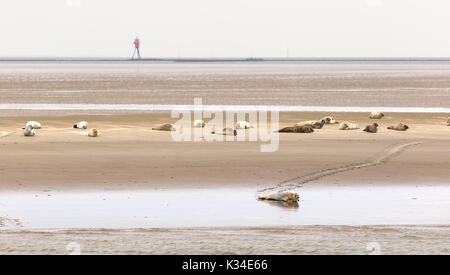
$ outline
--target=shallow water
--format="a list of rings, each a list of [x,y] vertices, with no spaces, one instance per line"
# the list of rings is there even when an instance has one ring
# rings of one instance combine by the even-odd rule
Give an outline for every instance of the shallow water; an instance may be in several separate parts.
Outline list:
[[[314,225],[384,225],[415,224],[444,225],[450,223],[450,186],[354,186],[316,186],[310,185],[297,190],[301,197],[298,208],[287,208],[279,204],[256,200],[255,189],[221,189],[155,190],[96,192],[53,192],[29,193],[21,192],[0,194],[0,217],[19,219],[24,228],[129,228],[251,226]]]
[[[310,107],[317,111],[316,106],[327,106],[325,111],[347,111],[349,106],[358,108],[365,107],[362,111],[366,111],[377,106],[394,108],[399,107],[444,108],[442,112],[448,112],[450,97],[450,61],[429,62],[425,61],[334,61],[278,62],[227,62],[211,63],[185,62],[181,63],[151,62],[30,62],[0,62],[0,102],[12,104],[87,104],[114,105],[118,108],[125,108],[119,105],[130,104],[133,110],[154,109],[161,105],[192,104],[195,97],[203,97],[203,103],[210,105],[268,105],[281,106],[282,110],[308,111]],[[415,109],[403,109],[408,112]],[[337,106],[343,109],[337,109],[332,106]],[[17,108],[11,105],[7,108]]]

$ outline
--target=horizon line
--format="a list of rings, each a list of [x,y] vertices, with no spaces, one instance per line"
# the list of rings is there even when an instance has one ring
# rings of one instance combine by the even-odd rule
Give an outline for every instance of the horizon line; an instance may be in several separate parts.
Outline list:
[[[121,57],[50,57],[0,57],[0,62],[28,62],[26,61],[57,62],[84,61],[84,62],[95,61],[102,61],[106,62],[111,61],[121,61],[144,62],[275,62],[304,61],[450,61],[450,57],[155,57],[136,59]]]

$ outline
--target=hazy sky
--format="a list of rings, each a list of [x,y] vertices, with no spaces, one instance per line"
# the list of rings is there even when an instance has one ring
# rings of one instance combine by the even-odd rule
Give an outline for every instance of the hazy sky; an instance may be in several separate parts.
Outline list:
[[[141,50],[143,57],[287,57],[384,57],[450,57],[450,1],[445,0],[251,0],[20,0],[0,0],[0,56],[68,56],[129,57],[133,53],[132,42],[137,34],[142,40]]]

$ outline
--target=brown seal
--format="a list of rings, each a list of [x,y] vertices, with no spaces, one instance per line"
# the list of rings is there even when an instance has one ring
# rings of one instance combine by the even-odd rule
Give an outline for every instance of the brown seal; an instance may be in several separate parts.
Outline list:
[[[317,129],[321,129],[326,122],[326,120],[321,120],[321,121],[313,123],[311,126],[312,128]]]
[[[299,195],[296,193],[286,192],[282,192],[280,193],[279,193],[268,195],[259,196],[258,199],[261,200],[266,200],[281,201],[290,203],[299,201]]]
[[[371,125],[366,126],[366,128],[362,131],[365,131],[371,133],[376,133],[377,131],[377,129],[379,125],[376,123],[374,123]]]
[[[166,123],[167,124],[162,124],[158,126],[152,128],[152,130],[165,131],[174,131],[176,130],[172,124]]]
[[[278,132],[285,133],[310,133],[314,132],[314,129],[310,126],[293,126],[291,127],[286,127],[279,130]]]
[[[402,123],[398,123],[398,124],[391,126],[387,127],[387,129],[399,131],[405,131],[410,128],[406,125]]]
[[[325,123],[326,125],[326,119],[323,119],[319,121],[305,121],[297,123],[293,126],[297,127],[302,126],[307,126],[311,127],[315,129],[320,129],[322,128]]]
[[[97,137],[98,135],[98,130],[96,129],[90,129],[88,133],[88,136],[91,137]]]

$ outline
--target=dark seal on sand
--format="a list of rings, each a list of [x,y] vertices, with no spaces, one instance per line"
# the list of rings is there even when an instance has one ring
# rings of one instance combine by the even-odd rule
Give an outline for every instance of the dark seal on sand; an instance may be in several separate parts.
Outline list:
[[[278,132],[283,133],[310,133],[314,132],[314,129],[310,126],[293,126],[291,127],[286,127],[279,130]]]
[[[366,126],[364,130],[362,131],[365,131],[369,133],[376,133],[377,131],[377,129],[379,125],[376,123],[374,123],[371,125]]]

